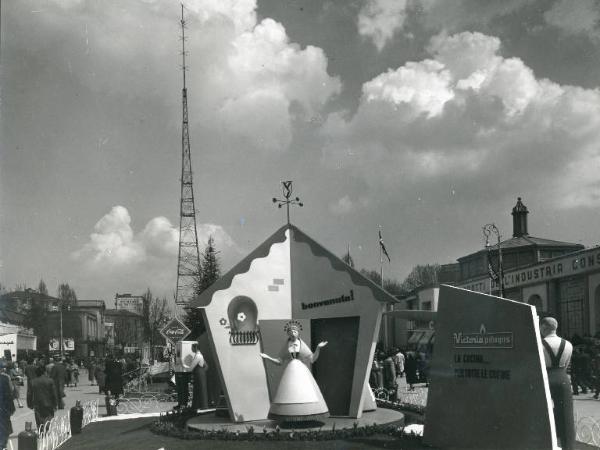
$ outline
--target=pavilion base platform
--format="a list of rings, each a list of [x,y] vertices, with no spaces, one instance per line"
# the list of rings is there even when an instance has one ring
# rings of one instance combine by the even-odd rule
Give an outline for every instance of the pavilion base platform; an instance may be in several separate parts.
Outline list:
[[[304,424],[298,422],[287,424],[276,420],[268,419],[264,420],[234,423],[229,419],[224,417],[220,417],[214,413],[205,414],[191,418],[187,422],[187,428],[195,430],[226,430],[230,432],[234,432],[238,431],[244,433],[248,431],[248,427],[252,426],[257,432],[265,428],[269,431],[275,430],[278,425],[283,430],[289,429],[316,430],[321,430],[325,431],[334,429],[339,430],[345,428],[352,428],[356,422],[358,427],[370,426],[374,424],[381,425],[393,425],[404,426],[404,414],[390,409],[378,408],[376,410],[363,413],[362,418],[337,417],[333,416],[321,418],[317,421],[312,420]]]

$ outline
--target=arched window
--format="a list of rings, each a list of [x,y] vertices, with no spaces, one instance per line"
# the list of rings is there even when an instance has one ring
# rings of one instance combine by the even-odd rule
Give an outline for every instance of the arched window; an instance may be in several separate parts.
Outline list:
[[[542,298],[537,294],[535,294],[530,296],[528,300],[528,304],[535,306],[538,313],[542,311],[543,311],[543,303]]]
[[[258,312],[255,302],[250,298],[246,296],[238,296],[230,301],[228,308],[228,314],[229,322],[231,327],[230,332],[230,343],[233,345],[250,345],[255,344],[259,341],[258,322]]]

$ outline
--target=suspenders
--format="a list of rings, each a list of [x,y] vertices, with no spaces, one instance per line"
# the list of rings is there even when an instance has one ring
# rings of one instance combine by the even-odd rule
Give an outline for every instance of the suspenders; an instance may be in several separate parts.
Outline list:
[[[560,359],[563,353],[566,344],[565,340],[561,338],[561,342],[557,354],[555,355],[551,347],[548,342],[544,339],[542,339],[542,343],[547,351],[551,359],[552,368],[559,368]]]

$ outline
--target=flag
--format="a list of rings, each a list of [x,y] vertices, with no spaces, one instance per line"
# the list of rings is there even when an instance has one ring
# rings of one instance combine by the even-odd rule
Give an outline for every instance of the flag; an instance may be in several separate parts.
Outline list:
[[[493,268],[491,262],[489,262],[488,265],[488,271],[490,278],[494,281],[498,281],[499,279],[499,277],[495,270]]]
[[[379,230],[379,240],[380,248],[384,255],[387,257],[389,263],[390,262],[391,262],[390,256],[389,255],[384,244],[383,239],[381,234],[381,230]]]
[[[486,243],[487,254],[488,264],[488,274],[492,281],[498,282],[500,277],[498,273],[494,269],[492,264],[491,247]]]

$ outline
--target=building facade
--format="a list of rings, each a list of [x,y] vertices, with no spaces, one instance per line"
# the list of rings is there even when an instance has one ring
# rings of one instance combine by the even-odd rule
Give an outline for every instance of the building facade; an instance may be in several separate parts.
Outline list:
[[[600,334],[600,247],[586,248],[578,244],[533,237],[528,234],[527,225],[527,210],[520,198],[512,211],[513,219],[513,238],[499,243],[502,252],[504,297],[534,305],[541,316],[551,315],[559,321],[559,332],[566,337],[593,335]],[[479,251],[458,259],[460,266],[460,277],[456,285],[470,290],[500,295],[500,279],[493,279],[488,272],[488,264],[498,268],[499,254],[497,243],[493,248]]]
[[[129,293],[123,294],[118,294],[118,292],[115,296],[115,310],[124,310],[132,312],[140,315],[143,313],[144,301],[143,296],[135,296]]]
[[[32,289],[25,289],[4,294],[0,299],[0,322],[4,323],[0,330],[13,331],[15,326],[20,334],[31,332],[36,336],[37,350],[43,352],[60,352],[60,340],[61,334],[63,339],[63,350],[66,350],[68,355],[75,357],[100,356],[104,354],[105,341],[104,320],[105,303],[101,300],[78,300],[74,302],[63,302],[61,299],[40,293]],[[28,331],[28,325],[33,328]]]
[[[465,289],[495,295],[501,295],[500,272],[504,273],[502,286],[504,297],[534,305],[540,316],[552,316],[558,320],[560,334],[571,339],[575,336],[600,336],[600,246],[586,248],[580,244],[530,236],[528,229],[528,210],[519,197],[511,213],[513,217],[513,236],[498,243],[490,243],[484,248],[459,258],[457,263],[443,265],[438,277],[440,284],[451,284]],[[391,318],[388,319],[391,342],[387,342],[386,349],[393,346],[417,348],[433,344],[435,337],[430,323]],[[393,310],[437,310],[438,286],[423,286],[401,299],[393,306]],[[500,259],[502,260],[502,271],[500,271]]]
[[[143,315],[124,309],[107,309],[105,312],[105,325],[107,336],[107,345],[114,351],[118,353],[130,353],[141,352],[145,346],[144,341]]]

